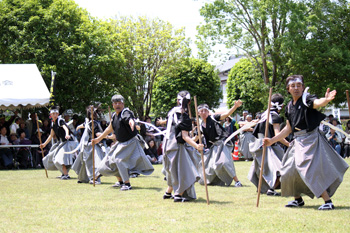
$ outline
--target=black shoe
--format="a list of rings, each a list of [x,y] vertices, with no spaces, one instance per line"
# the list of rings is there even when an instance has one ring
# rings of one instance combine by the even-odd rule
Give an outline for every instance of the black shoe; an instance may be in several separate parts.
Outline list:
[[[282,195],[274,190],[270,189],[269,189],[266,194],[269,196],[280,196]]]
[[[304,201],[303,200],[300,202],[299,202],[296,200],[288,202],[288,204],[284,206],[287,207],[299,207],[304,206]]]
[[[77,183],[84,183],[82,181],[78,180]]]
[[[320,210],[331,210],[335,209],[334,205],[331,203],[326,203],[322,205],[317,209]]]
[[[163,199],[174,199],[174,196],[170,194],[165,193],[163,196]]]
[[[186,202],[191,201],[189,199],[181,196],[175,195],[174,200],[174,202]]]
[[[126,185],[124,183],[120,189],[122,191],[127,191],[132,189],[131,185]]]
[[[118,188],[120,187],[125,183],[121,182],[117,182],[113,185],[111,186],[114,188]]]

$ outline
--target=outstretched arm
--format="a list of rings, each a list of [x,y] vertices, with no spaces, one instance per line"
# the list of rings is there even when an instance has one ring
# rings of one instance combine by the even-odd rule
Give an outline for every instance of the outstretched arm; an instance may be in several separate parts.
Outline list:
[[[336,90],[334,90],[330,92],[330,90],[328,87],[325,95],[325,97],[318,99],[314,100],[313,104],[313,108],[315,109],[326,106],[327,104],[335,98],[336,94]]]
[[[235,103],[233,107],[221,115],[220,120],[224,120],[224,119],[232,114],[236,109],[242,105],[242,101],[241,100],[237,100],[236,102],[235,100]]]

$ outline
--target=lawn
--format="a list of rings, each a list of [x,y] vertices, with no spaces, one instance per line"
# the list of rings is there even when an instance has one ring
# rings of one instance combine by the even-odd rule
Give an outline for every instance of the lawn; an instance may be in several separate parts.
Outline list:
[[[102,184],[94,186],[87,184],[78,184],[74,171],[70,172],[72,179],[68,180],[55,179],[59,172],[49,171],[49,179],[45,175],[45,171],[41,169],[29,170],[1,170],[0,174],[3,179],[0,190],[0,232],[168,232],[314,232],[350,232],[350,172],[345,173],[343,182],[332,199],[336,207],[335,211],[318,211],[317,208],[323,203],[323,199],[312,199],[305,197],[305,206],[297,209],[290,209],[283,206],[293,198],[273,197],[261,195],[259,208],[256,207],[257,194],[255,186],[247,180],[247,176],[251,162],[240,161],[235,163],[237,175],[244,186],[240,188],[208,186],[210,202],[207,206],[204,186],[196,184],[197,200],[189,203],[175,203],[171,200],[163,200],[162,196],[166,187],[166,183],[161,172],[162,165],[155,165],[155,172],[150,176],[142,176],[131,179],[133,190],[124,192],[110,186],[117,180],[113,177],[102,177]]]

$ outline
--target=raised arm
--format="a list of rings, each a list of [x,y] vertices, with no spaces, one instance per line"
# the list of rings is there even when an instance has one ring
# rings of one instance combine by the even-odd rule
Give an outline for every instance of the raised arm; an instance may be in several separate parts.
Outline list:
[[[226,119],[226,117],[230,116],[236,109],[242,105],[242,101],[241,100],[237,100],[232,108],[225,112],[226,113],[221,114],[220,120],[222,120]]]
[[[334,90],[330,92],[330,90],[328,87],[325,95],[325,97],[314,100],[313,104],[313,108],[315,109],[326,106],[327,104],[335,98],[336,94],[336,90]]]

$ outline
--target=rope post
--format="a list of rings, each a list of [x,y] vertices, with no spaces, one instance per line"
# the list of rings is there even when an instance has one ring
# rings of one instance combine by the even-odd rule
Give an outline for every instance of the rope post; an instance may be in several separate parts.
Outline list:
[[[40,129],[39,125],[38,118],[37,114],[35,112],[37,126],[38,134],[40,145],[42,144],[41,135]],[[42,153],[42,158],[46,157],[45,156],[44,153],[43,148],[40,148]],[[44,167],[46,175],[47,179],[48,178],[48,174],[46,168]]]

